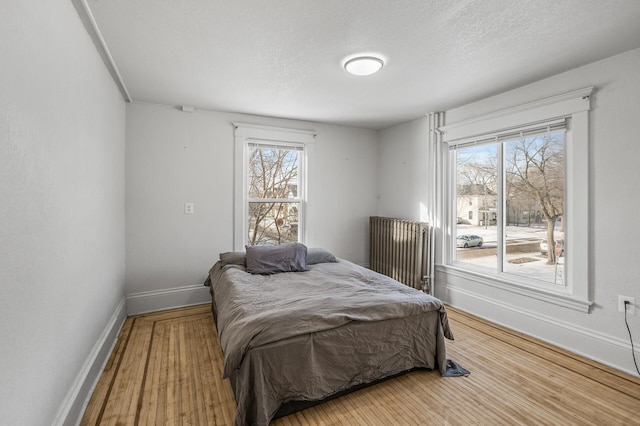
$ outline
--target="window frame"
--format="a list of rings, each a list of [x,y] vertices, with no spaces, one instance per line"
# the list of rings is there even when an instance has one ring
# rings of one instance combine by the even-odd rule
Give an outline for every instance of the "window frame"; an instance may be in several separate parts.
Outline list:
[[[443,167],[439,188],[443,202],[439,212],[443,229],[442,266],[446,272],[526,296],[589,313],[592,304],[590,300],[589,239],[589,122],[590,96],[594,88],[590,87],[488,114],[437,128],[443,145],[440,150]],[[501,133],[533,127],[560,119],[569,119],[569,126],[565,135],[566,157],[565,209],[567,220],[564,243],[571,247],[566,252],[565,287],[504,272],[489,273],[486,269],[455,261],[456,239],[455,231],[456,197],[456,171],[455,150],[450,150],[449,146],[456,145],[480,138],[485,139]]]
[[[244,123],[232,122],[235,129],[234,148],[234,213],[233,236],[233,251],[244,251],[247,242],[248,228],[248,206],[250,201],[248,197],[248,164],[249,144],[254,143],[277,147],[294,147],[300,149],[301,157],[298,188],[299,194],[299,203],[298,242],[305,243],[306,239],[305,224],[306,224],[305,215],[308,198],[307,184],[309,152],[315,137],[315,132],[308,130],[284,128]]]

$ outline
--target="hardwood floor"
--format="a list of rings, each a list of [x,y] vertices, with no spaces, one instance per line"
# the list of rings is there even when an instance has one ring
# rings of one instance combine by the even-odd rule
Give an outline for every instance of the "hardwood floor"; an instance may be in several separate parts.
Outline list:
[[[640,424],[640,379],[599,364],[534,339],[489,323],[448,307],[450,321],[456,340],[447,342],[448,357],[457,361],[472,372],[468,377],[443,378],[437,371],[415,371],[274,421],[271,425],[457,425],[478,424],[593,425]],[[233,425],[235,402],[228,380],[222,380],[222,357],[209,305],[186,308],[128,318],[82,419],[82,425],[188,425]]]

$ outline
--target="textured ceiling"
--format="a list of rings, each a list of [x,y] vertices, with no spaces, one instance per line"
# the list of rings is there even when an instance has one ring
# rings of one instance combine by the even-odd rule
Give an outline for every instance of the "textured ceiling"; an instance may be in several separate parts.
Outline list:
[[[640,46],[640,0],[322,0],[81,0],[90,12],[132,101],[194,107],[204,109],[324,122],[379,129],[423,116],[427,112],[445,110],[526,84],[566,70]],[[345,72],[342,65],[345,60],[358,53],[376,53],[387,61],[380,73],[358,78]]]

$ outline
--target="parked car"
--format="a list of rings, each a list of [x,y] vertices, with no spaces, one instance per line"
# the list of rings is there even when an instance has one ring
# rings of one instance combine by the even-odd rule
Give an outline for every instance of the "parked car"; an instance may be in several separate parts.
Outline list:
[[[483,238],[479,236],[475,235],[461,235],[457,237],[457,248],[467,248],[476,246],[481,247],[483,243]]]
[[[548,243],[547,239],[543,239],[540,243],[540,251],[541,255],[547,255],[548,251]],[[565,255],[564,254],[564,241],[565,240],[561,239],[555,242],[560,244],[562,248],[561,256]],[[555,243],[554,246],[555,248]]]

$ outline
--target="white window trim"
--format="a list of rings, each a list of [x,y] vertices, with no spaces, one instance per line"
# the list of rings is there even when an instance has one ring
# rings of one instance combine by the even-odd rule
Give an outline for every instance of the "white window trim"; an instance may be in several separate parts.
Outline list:
[[[273,142],[274,145],[304,145],[303,165],[301,163],[302,184],[299,189],[300,195],[299,241],[305,243],[305,212],[308,199],[307,182],[307,169],[308,159],[315,136],[315,132],[308,130],[283,128],[236,122],[232,122],[235,129],[234,156],[234,205],[233,246],[235,251],[244,251],[247,233],[247,159],[249,142],[257,141]]]
[[[442,164],[441,189],[443,202],[440,211],[443,227],[442,262],[444,271],[449,272],[515,293],[585,312],[589,312],[592,304],[590,300],[589,245],[589,121],[590,99],[593,87],[583,89],[514,107],[444,126],[439,128],[444,146],[455,145],[494,133],[499,133],[529,125],[565,118],[569,118],[571,130],[567,132],[566,146],[567,152],[566,177],[566,214],[568,218],[565,231],[570,248],[566,254],[566,286],[561,288],[532,281],[514,274],[500,273],[491,274],[454,261],[455,242],[453,216],[455,201],[452,196],[455,174],[452,157],[455,153],[446,148],[440,149]]]

